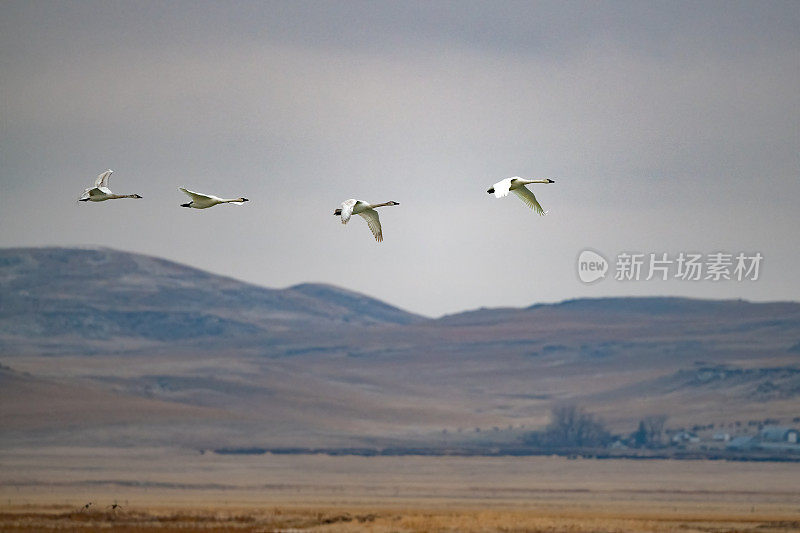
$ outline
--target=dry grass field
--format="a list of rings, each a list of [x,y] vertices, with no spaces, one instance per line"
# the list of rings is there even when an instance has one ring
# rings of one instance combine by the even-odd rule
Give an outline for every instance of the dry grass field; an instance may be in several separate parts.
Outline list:
[[[717,461],[588,460],[547,457],[520,458],[438,457],[227,456],[170,449],[7,449],[0,452],[0,531],[364,531],[387,532],[469,531],[620,532],[740,532],[776,533],[800,530],[800,465],[793,463],[737,463]]]
[[[798,517],[755,514],[724,516],[713,513],[634,513],[612,506],[604,510],[583,510],[578,507],[565,507],[554,511],[545,509],[482,509],[478,507],[372,507],[358,506],[336,507],[285,506],[258,508],[135,508],[130,510],[81,512],[61,506],[34,506],[29,508],[6,509],[0,512],[0,528],[4,531],[118,531],[122,532],[229,531],[409,532],[436,532],[443,531],[476,532],[500,531],[507,532],[720,532],[786,533],[799,531],[800,523]]]

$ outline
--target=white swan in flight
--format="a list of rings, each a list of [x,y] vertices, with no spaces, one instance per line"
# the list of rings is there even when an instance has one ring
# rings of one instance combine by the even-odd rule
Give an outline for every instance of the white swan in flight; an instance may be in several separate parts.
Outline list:
[[[507,196],[509,192],[514,192],[527,206],[531,208],[540,215],[545,215],[546,213],[536,199],[534,195],[525,185],[535,183],[554,183],[553,179],[529,180],[518,177],[510,177],[502,180],[494,184],[487,192],[494,195],[498,198]]]
[[[378,214],[375,208],[386,206],[394,206],[400,203],[393,201],[377,204],[371,204],[355,199],[349,199],[340,204],[342,206],[334,211],[334,216],[341,216],[342,224],[347,224],[352,214],[356,214],[365,219],[377,242],[383,242],[382,230]]]
[[[119,195],[112,192],[108,187],[108,182],[111,175],[114,171],[109,169],[99,175],[95,181],[94,187],[85,189],[78,201],[87,201],[98,202],[112,199],[129,198],[134,198],[138,199],[142,198],[139,194]]]
[[[210,195],[194,192],[180,187],[179,190],[185,193],[193,200],[189,203],[181,204],[181,207],[204,209],[223,203],[228,203],[240,206],[245,202],[249,201],[247,198],[241,197],[233,199],[225,199]]]

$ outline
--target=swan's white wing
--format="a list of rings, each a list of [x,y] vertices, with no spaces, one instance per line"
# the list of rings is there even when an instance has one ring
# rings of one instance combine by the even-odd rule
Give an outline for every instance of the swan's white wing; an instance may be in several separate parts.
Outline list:
[[[510,190],[511,184],[513,178],[507,178],[494,184],[494,194],[496,198],[504,197],[507,196]]]
[[[79,200],[92,199],[108,199],[109,196],[113,194],[107,187],[94,187],[85,189]]]
[[[87,190],[86,189],[85,196],[87,193],[89,197],[97,197],[109,195],[114,194],[106,187],[95,187]]]
[[[516,194],[525,204],[536,212],[540,215],[545,215],[546,213],[536,199],[532,191],[531,191],[524,186],[514,189],[512,192]]]
[[[370,208],[358,213],[358,214],[365,219],[371,231],[375,237],[378,242],[382,242],[383,238],[381,225],[379,220],[379,216],[376,210]]]
[[[95,181],[95,187],[97,188],[104,187],[108,187],[108,182],[109,178],[113,172],[113,170],[109,169],[99,175]]]
[[[178,188],[183,192],[189,196],[193,200],[200,202],[207,202],[211,200],[217,199],[216,197],[196,192],[190,191],[184,188]]]
[[[348,199],[341,204],[341,218],[342,224],[346,224],[349,220],[353,212],[354,207],[359,202],[355,199]]]

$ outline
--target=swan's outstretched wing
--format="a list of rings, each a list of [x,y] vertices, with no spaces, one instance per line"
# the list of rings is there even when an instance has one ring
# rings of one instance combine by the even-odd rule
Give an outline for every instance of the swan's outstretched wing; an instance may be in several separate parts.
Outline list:
[[[504,197],[507,196],[510,190],[511,184],[513,178],[507,178],[494,184],[494,194],[496,198]]]
[[[84,196],[93,197],[104,196],[108,195],[113,194],[107,187],[93,187],[95,188],[86,189]]]
[[[371,208],[370,208],[358,213],[358,214],[365,219],[369,227],[375,238],[378,242],[382,242],[383,239],[382,234],[382,230],[379,218],[378,212]]]
[[[536,199],[532,191],[530,191],[527,187],[523,186],[511,191],[514,193],[529,207],[540,215],[545,215],[546,213]]]
[[[113,170],[109,169],[99,175],[95,181],[94,188],[108,187],[108,182],[109,178],[113,172]]]
[[[342,224],[346,224],[349,220],[353,212],[354,207],[359,202],[355,199],[348,199],[341,204],[341,218]]]
[[[216,197],[204,194],[190,191],[182,187],[178,189],[186,194],[195,201],[202,202],[207,202],[216,199]]]

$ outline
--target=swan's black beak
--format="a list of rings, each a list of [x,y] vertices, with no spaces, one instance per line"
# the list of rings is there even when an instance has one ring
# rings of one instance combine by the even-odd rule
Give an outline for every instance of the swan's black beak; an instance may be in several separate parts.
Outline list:
[[[191,207],[191,203],[184,203],[186,204],[182,204],[179,206],[189,208]]]
[[[555,183],[555,181],[551,179],[548,179],[548,183]]]
[[[341,216],[341,209],[336,209],[333,214],[336,216]]]
[[[248,199],[243,197],[241,200],[243,202],[247,202],[250,200]]]
[[[493,187],[489,189],[488,188],[487,193],[492,194],[496,191],[495,190]]]

